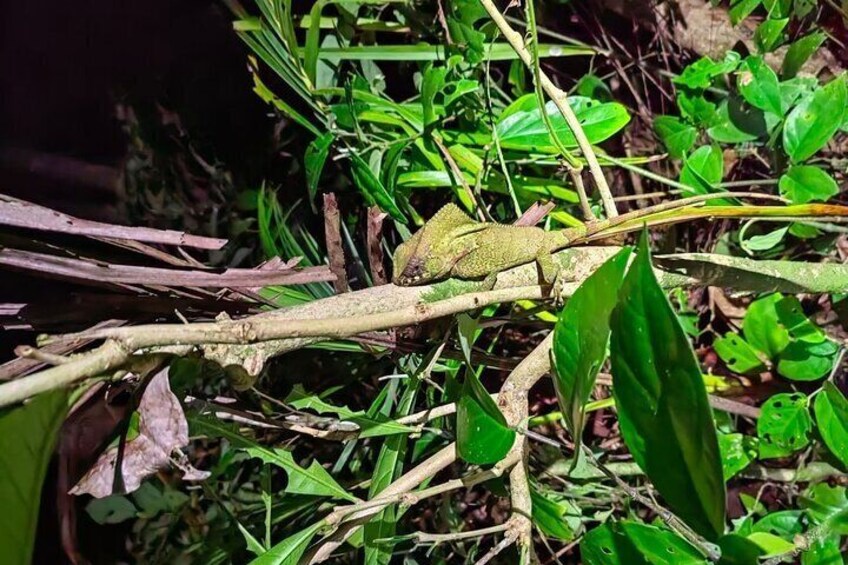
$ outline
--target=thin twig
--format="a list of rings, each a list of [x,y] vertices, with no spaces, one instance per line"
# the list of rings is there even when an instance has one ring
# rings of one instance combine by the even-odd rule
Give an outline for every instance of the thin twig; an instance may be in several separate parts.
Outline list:
[[[586,160],[608,217],[616,217],[618,213],[609,187],[594,151],[579,121],[567,101],[567,94],[556,86],[544,72],[540,72],[539,77],[542,88],[558,108],[575,137],[577,143]],[[523,37],[510,26],[492,0],[479,0],[484,8],[519,57],[528,69],[532,71],[533,57],[524,44]]]

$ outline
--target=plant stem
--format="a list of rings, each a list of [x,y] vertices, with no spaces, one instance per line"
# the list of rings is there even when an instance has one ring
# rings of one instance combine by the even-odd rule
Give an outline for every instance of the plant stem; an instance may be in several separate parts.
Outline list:
[[[578,145],[586,160],[606,213],[609,218],[614,217],[618,214],[612,194],[591,144],[588,140],[579,121],[567,101],[567,94],[555,85],[545,73],[540,71],[539,76],[541,86],[560,111],[574,135]],[[482,5],[518,56],[529,70],[533,70],[533,57],[524,44],[523,37],[510,26],[492,0],[480,0]]]

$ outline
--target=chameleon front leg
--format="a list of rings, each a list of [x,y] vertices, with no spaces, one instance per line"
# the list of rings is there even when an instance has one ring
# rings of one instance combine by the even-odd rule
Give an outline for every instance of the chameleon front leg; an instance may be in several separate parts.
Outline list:
[[[545,246],[539,249],[535,258],[536,263],[542,275],[543,282],[551,287],[550,295],[557,306],[561,305],[563,302],[562,294],[564,285],[563,270],[562,265],[554,257],[552,248]]]

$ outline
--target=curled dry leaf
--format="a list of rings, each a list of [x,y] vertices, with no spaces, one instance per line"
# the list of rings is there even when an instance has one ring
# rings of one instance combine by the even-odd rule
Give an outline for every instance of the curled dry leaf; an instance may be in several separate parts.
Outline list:
[[[169,387],[168,370],[164,369],[152,378],[143,395],[139,405],[139,435],[125,443],[121,464],[124,492],[131,492],[137,489],[145,478],[168,466],[172,452],[188,444],[188,425],[181,405]],[[95,464],[69,493],[78,495],[87,493],[97,498],[113,495],[115,472],[119,451],[116,445],[103,453]],[[181,464],[186,480],[202,480],[208,477],[208,472],[200,471],[186,464]]]

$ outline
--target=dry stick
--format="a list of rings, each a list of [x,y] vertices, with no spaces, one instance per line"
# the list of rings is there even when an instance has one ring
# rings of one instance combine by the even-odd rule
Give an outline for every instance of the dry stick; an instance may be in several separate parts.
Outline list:
[[[325,237],[330,271],[335,275],[336,279],[333,283],[334,289],[337,294],[349,292],[346,268],[346,264],[340,228],[340,214],[335,194],[326,192],[323,196]]]
[[[614,217],[618,215],[613,197],[595,153],[579,121],[567,101],[567,94],[556,86],[545,73],[540,70],[539,77],[542,88],[558,108],[575,137],[577,143],[586,160],[608,217]],[[505,19],[492,0],[480,0],[482,5],[513,49],[528,69],[532,72],[533,68],[533,57],[526,47],[522,35],[515,31]]]

